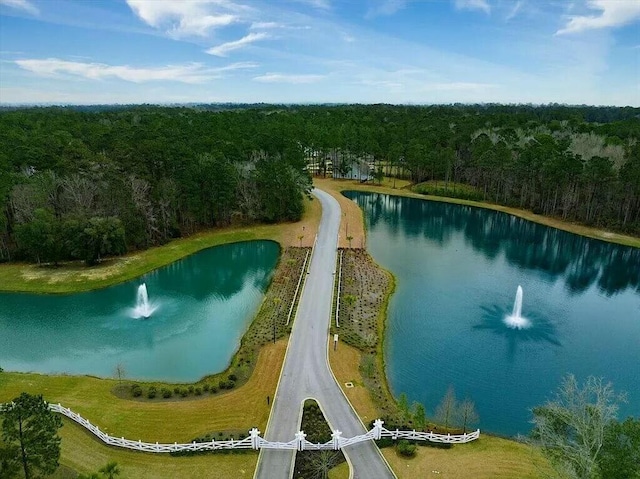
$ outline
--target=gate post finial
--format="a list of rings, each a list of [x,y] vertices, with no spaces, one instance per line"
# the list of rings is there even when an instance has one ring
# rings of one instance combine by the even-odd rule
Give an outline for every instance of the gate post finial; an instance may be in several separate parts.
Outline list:
[[[340,448],[340,443],[342,432],[336,429],[332,434],[333,445],[333,449],[335,450],[339,450]]]
[[[297,443],[298,451],[303,451],[304,449],[304,443],[306,436],[306,434],[302,431],[300,431],[295,434],[295,436]]]
[[[382,428],[384,423],[384,421],[380,419],[378,419],[373,422],[374,427],[374,439],[377,440],[381,439]]]

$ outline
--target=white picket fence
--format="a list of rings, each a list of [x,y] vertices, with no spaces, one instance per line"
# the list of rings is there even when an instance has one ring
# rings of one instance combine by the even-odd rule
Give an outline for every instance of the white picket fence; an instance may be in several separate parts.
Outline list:
[[[302,431],[297,432],[294,439],[288,442],[272,442],[260,437],[260,431],[256,428],[250,429],[248,438],[237,440],[183,443],[150,443],[111,436],[100,429],[78,414],[58,404],[49,404],[49,410],[63,415],[84,427],[108,445],[146,452],[163,453],[194,451],[208,451],[238,449],[273,449],[302,451],[307,450],[338,450],[362,442],[389,437],[395,440],[400,439],[456,444],[466,443],[479,438],[480,433],[479,429],[470,433],[461,435],[442,435],[429,432],[389,430],[383,427],[384,421],[379,419],[375,421],[372,429],[364,434],[349,438],[343,438],[340,430],[335,430],[332,434],[332,439],[325,443],[312,443],[306,439],[306,434]],[[9,406],[0,404],[0,410]]]

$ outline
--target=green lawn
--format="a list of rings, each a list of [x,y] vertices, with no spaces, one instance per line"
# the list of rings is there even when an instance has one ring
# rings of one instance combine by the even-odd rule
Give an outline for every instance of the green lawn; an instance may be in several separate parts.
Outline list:
[[[234,454],[209,454],[186,457],[174,457],[168,454],[142,453],[103,445],[81,427],[65,419],[64,425],[60,432],[62,438],[61,469],[50,479],[60,479],[73,476],[69,475],[69,469],[85,474],[96,471],[110,461],[116,461],[121,469],[120,477],[131,479],[183,479],[211,477],[224,479],[247,478],[253,477],[258,457],[258,452],[246,452]]]
[[[462,445],[456,445],[449,449],[442,449],[431,447],[418,447],[416,456],[408,459],[398,455],[394,447],[382,449],[383,454],[392,467],[399,479],[409,479],[435,477],[454,479],[517,479],[540,479],[550,477],[551,469],[548,463],[537,448],[513,441],[486,435],[482,435],[478,440]]]

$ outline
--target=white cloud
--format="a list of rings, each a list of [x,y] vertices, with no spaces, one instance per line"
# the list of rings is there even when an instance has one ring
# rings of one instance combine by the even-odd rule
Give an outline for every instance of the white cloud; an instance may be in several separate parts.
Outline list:
[[[456,9],[461,10],[465,9],[468,10],[479,10],[483,11],[489,15],[491,8],[487,0],[455,0],[454,3]]]
[[[266,83],[278,83],[301,84],[315,83],[325,78],[325,75],[303,74],[294,75],[288,74],[270,73],[252,78],[255,81]]]
[[[182,0],[178,1],[172,0],[126,0],[129,6],[139,18],[152,27],[165,30],[170,35],[177,38],[188,36],[207,36],[210,30],[219,27],[226,26],[239,20],[238,13],[248,8],[243,6],[234,4],[226,0]]]
[[[38,8],[31,3],[27,0],[0,0],[0,5],[4,5],[13,8],[25,11],[34,15],[40,14]]]
[[[555,33],[558,35],[576,33],[592,29],[598,29],[622,26],[640,18],[640,1],[636,0],[587,0],[588,9],[601,11],[599,15],[581,15],[571,16],[566,26]]]
[[[68,61],[55,58],[47,59],[31,59],[15,60],[16,64],[23,69],[41,76],[69,75],[94,80],[101,80],[111,78],[115,78],[129,82],[138,83],[157,81],[168,81],[195,84],[221,77],[221,73],[226,71],[251,68],[255,68],[258,64],[247,62],[236,63],[217,68],[205,68],[201,63],[193,63],[182,65],[170,65],[159,67],[145,68],[133,67],[126,65],[110,65],[99,63]]]
[[[269,38],[269,35],[265,33],[250,33],[241,39],[225,43],[208,49],[206,53],[213,55],[224,57],[231,51],[239,49],[258,41]]]

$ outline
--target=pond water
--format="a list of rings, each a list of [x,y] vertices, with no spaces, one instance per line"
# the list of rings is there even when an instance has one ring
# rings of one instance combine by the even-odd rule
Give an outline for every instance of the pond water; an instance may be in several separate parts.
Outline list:
[[[374,259],[396,276],[396,291],[390,302],[384,349],[389,382],[394,394],[406,393],[409,400],[422,402],[431,415],[451,384],[459,400],[467,397],[475,402],[483,430],[506,435],[530,432],[531,408],[551,399],[563,376],[571,372],[581,381],[591,374],[612,382],[616,390],[627,392],[629,402],[620,406],[619,418],[640,413],[640,249],[617,246],[556,230],[502,213],[471,207],[369,193],[349,192],[345,194],[363,208],[368,231],[368,248]],[[514,321],[516,290],[522,285],[521,317]]]
[[[28,371],[48,373],[88,374],[103,377],[114,377],[116,364],[123,364],[128,379],[189,382],[224,369],[237,349],[241,338],[257,312],[279,257],[279,244],[269,241],[252,241],[213,247],[161,268],[132,281],[101,290],[69,295],[0,294],[0,366],[9,371]],[[153,313],[146,319],[135,313],[138,291],[143,282],[147,287],[149,302]]]

